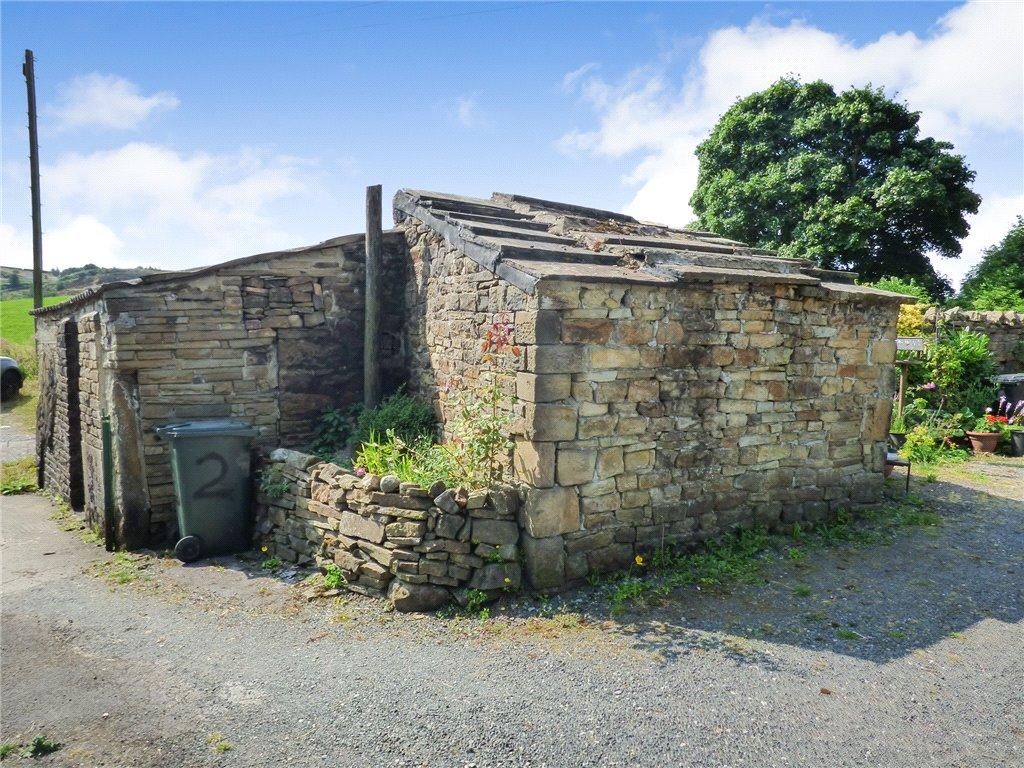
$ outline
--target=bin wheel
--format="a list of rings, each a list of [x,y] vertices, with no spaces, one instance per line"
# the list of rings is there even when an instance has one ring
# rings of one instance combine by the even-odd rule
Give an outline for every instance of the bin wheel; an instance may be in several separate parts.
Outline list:
[[[179,540],[174,547],[174,554],[181,562],[191,562],[195,560],[199,557],[201,548],[201,539],[196,536],[186,536]]]

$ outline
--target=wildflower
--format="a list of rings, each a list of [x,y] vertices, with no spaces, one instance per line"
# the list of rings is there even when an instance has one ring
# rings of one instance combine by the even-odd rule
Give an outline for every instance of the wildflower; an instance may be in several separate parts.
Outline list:
[[[263,553],[267,553],[268,551],[268,547],[266,546],[262,546],[261,548],[261,552]]]
[[[356,467],[355,472],[356,476],[361,478],[365,476],[367,473],[365,468],[361,467]]]
[[[931,381],[921,386],[921,389],[927,391],[936,390],[937,386],[934,381]]]
[[[636,555],[634,559],[635,562],[637,566],[643,566],[645,562],[644,558],[640,555]]]
[[[509,577],[505,577],[504,579],[504,583],[506,584],[510,584],[511,583],[511,579]]]

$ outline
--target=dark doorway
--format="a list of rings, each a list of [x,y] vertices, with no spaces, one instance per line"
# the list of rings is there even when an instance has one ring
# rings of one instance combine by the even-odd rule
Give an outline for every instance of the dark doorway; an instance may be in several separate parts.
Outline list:
[[[84,507],[84,483],[80,397],[80,373],[78,327],[75,320],[64,321],[64,340],[66,360],[67,386],[67,403],[69,447],[69,504],[75,511],[81,511]]]

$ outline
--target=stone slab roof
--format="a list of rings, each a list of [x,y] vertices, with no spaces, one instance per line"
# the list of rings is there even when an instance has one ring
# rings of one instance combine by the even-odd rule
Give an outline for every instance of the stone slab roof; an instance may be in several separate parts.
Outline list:
[[[855,285],[855,273],[818,269],[807,261],[777,257],[774,253],[704,231],[679,229],[636,219],[626,214],[512,194],[494,193],[489,200],[420,190],[402,189],[393,198],[396,224],[409,215],[425,223],[484,267],[530,293],[541,280],[569,280],[587,282],[609,282],[668,286],[684,282],[751,282],[821,286],[853,297],[912,302],[907,296]]]
[[[61,302],[30,311],[29,315],[38,316],[56,315],[99,299],[103,294],[112,289],[167,283],[197,278],[226,269],[283,257],[304,255],[316,250],[347,245],[363,241],[365,236],[362,232],[329,239],[323,242],[313,245],[252,255],[193,269],[155,273],[128,280],[108,282],[92,287]],[[384,239],[393,241],[402,239],[402,235],[396,230],[385,230]]]

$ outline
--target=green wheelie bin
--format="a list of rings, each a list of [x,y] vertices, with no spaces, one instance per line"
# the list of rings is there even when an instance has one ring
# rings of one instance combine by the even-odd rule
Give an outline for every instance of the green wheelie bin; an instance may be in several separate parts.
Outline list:
[[[172,472],[177,502],[177,519],[180,538],[174,547],[175,557],[184,562],[190,562],[198,558],[244,551],[250,547],[251,441],[258,431],[244,422],[226,419],[167,423],[156,429],[158,436],[170,443]]]

